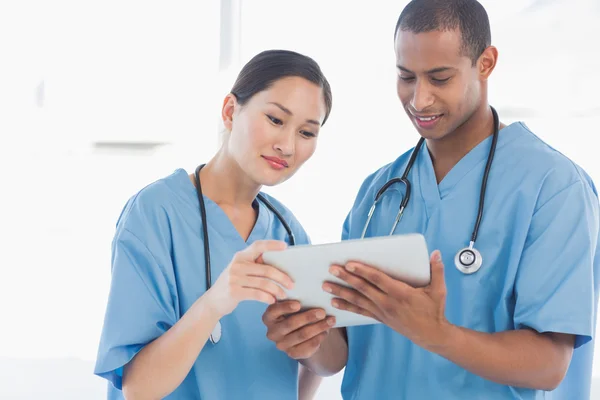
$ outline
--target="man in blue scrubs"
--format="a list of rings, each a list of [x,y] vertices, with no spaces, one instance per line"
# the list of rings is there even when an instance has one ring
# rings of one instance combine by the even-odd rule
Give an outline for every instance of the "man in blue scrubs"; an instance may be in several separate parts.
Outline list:
[[[353,286],[353,290],[327,282],[322,287],[333,294],[335,307],[375,317],[381,324],[330,331],[328,336],[319,332],[300,315],[281,320],[287,303],[270,306],[265,315],[270,337],[279,347],[322,376],[333,374],[346,367],[342,388],[343,399],[589,399],[598,289],[598,246],[599,212],[597,192],[589,176],[580,167],[541,140],[522,123],[498,124],[497,142],[488,177],[482,216],[475,247],[484,259],[480,270],[467,274],[455,267],[455,254],[469,245],[478,213],[483,178],[494,137],[495,118],[488,101],[487,84],[499,55],[491,43],[490,25],[484,8],[475,0],[414,0],[402,12],[395,31],[398,94],[404,109],[425,142],[415,153],[414,164],[407,175],[413,193],[394,234],[423,233],[430,249],[438,249],[431,254],[432,283],[424,288],[413,288],[366,265],[352,263],[331,268],[331,272]],[[403,175],[413,150],[373,173],[364,182],[344,225],[343,240],[360,238],[376,194],[388,180]],[[366,237],[389,235],[405,191],[405,185],[395,184],[382,196],[366,232]]]

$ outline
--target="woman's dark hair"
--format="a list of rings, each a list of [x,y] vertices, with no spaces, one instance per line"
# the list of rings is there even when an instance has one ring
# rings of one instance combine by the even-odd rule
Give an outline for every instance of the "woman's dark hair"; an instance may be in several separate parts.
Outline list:
[[[324,100],[326,108],[326,114],[322,124],[324,124],[330,113],[332,106],[332,95],[330,86],[319,66],[312,58],[292,51],[282,50],[269,50],[260,53],[251,59],[241,70],[231,91],[236,98],[238,103],[243,106],[256,94],[260,92],[268,89],[277,81],[283,78],[290,77],[301,77],[321,87],[323,91]]]

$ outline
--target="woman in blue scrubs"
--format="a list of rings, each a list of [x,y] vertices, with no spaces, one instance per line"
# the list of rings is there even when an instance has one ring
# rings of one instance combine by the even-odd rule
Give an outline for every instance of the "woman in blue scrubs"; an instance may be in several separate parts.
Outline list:
[[[589,176],[580,167],[540,139],[523,123],[502,124],[488,102],[487,85],[499,55],[492,45],[488,17],[482,6],[475,0],[414,0],[407,5],[397,23],[395,38],[398,95],[405,110],[424,142],[373,173],[365,180],[344,223],[343,239],[361,238],[377,193],[391,179],[406,176],[411,185],[411,198],[393,234],[422,233],[432,253],[430,286],[415,289],[370,267],[355,263],[331,267],[331,271],[353,288],[327,283],[322,287],[333,294],[333,306],[377,318],[382,324],[352,327],[329,335],[327,339],[295,356],[315,372],[324,375],[335,373],[345,366],[342,392],[344,399],[412,400],[417,399],[520,399],[589,400],[600,269],[598,246],[599,212],[597,192]],[[366,237],[389,235],[407,190],[403,183],[394,183],[381,198],[366,230]],[[285,302],[268,308],[269,334],[288,353],[303,340],[297,333],[304,323],[282,325]],[[482,259],[480,269],[471,256],[460,256],[473,239]],[[476,239],[472,236],[481,204],[483,212]],[[480,196],[487,170],[489,174],[483,203]]]
[[[299,390],[310,391],[311,374],[299,372],[297,361],[289,357],[266,338],[266,329],[261,319],[266,307],[285,296],[281,286],[289,287],[293,284],[289,277],[273,267],[261,263],[261,253],[284,248],[292,240],[280,218],[289,226],[297,244],[306,244],[310,239],[292,213],[272,197],[261,194],[266,201],[257,197],[263,185],[276,185],[289,179],[314,153],[320,128],[328,118],[332,103],[330,86],[316,63],[310,58],[293,52],[276,50],[260,53],[245,65],[222,105],[222,120],[227,131],[220,151],[199,171],[197,188],[195,175],[180,169],[142,189],[128,201],[119,218],[112,246],[112,282],[94,373],[110,381],[108,399],[149,399],[297,399]],[[210,254],[210,287],[207,291],[206,254]],[[267,206],[268,201],[280,216]]]

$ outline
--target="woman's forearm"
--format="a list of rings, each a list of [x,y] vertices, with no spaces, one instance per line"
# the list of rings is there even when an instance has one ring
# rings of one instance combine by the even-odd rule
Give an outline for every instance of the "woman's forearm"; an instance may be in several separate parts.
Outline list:
[[[125,398],[129,400],[148,399],[161,399],[168,395],[176,389],[186,377],[207,341],[212,331],[220,318],[208,305],[208,297],[204,295],[198,299],[179,321],[161,336],[144,347],[124,368],[123,385],[123,391]]]
[[[298,400],[312,400],[314,397],[320,385],[322,378],[311,371],[307,368],[300,364],[299,374]]]

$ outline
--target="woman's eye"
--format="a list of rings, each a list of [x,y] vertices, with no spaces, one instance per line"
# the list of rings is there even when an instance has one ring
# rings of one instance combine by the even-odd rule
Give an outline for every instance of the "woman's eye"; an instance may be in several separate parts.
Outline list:
[[[300,131],[300,133],[304,136],[308,138],[312,138],[316,137],[316,134],[313,133],[308,131]]]
[[[270,120],[273,123],[277,125],[281,125],[282,123],[282,121],[274,117],[267,115],[267,116]]]

